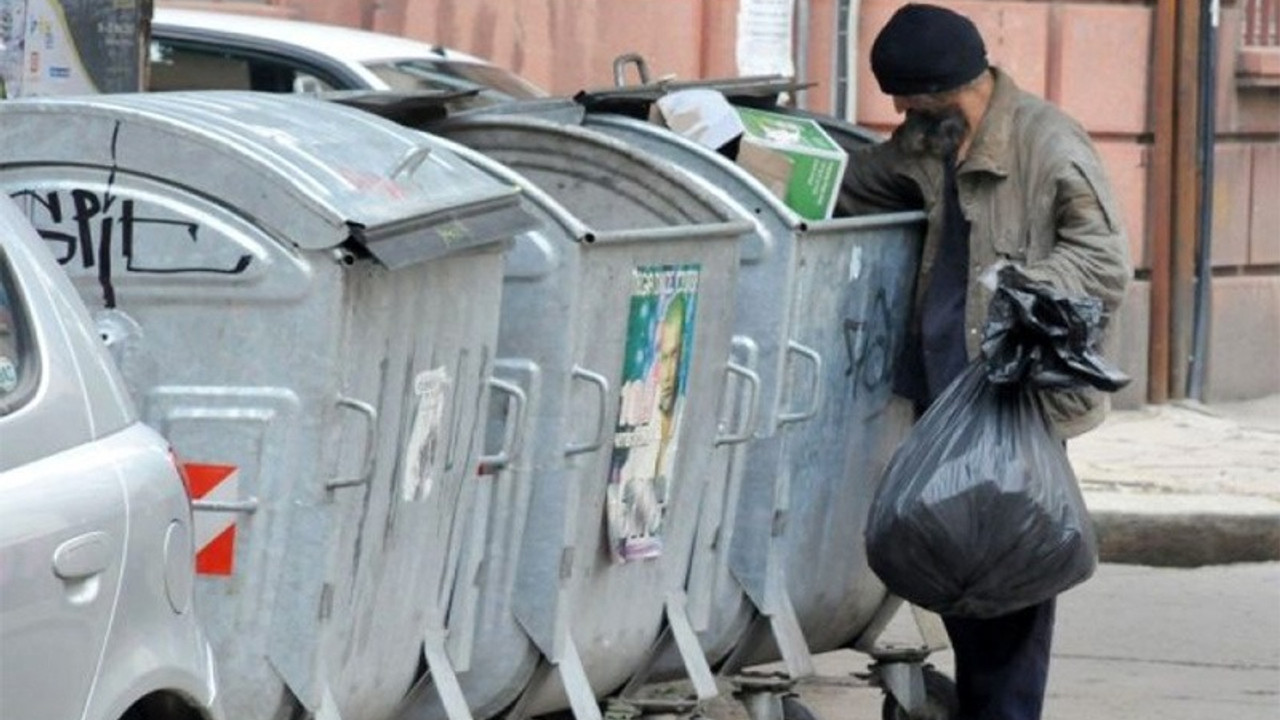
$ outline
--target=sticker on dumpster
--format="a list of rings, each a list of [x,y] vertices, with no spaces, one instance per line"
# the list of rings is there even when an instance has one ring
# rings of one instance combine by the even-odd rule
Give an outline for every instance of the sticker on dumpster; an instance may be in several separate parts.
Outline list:
[[[664,524],[673,489],[675,460],[688,380],[700,269],[700,265],[666,265],[636,268],[633,272],[620,402],[607,489],[606,519],[612,556],[618,562],[655,557],[661,553]]]
[[[442,366],[418,374],[414,380],[414,392],[417,398],[417,407],[408,444],[401,481],[402,499],[406,502],[422,500],[429,496],[436,480],[443,472],[444,453],[445,445],[442,431],[446,398],[451,382],[446,368]]]
[[[4,356],[0,356],[0,394],[6,394],[11,392],[18,386],[18,377],[17,368],[14,362],[9,358]]]
[[[196,553],[196,572],[203,575],[229,576],[233,573],[235,539],[236,535],[235,514],[222,512],[196,511],[193,516]],[[238,470],[235,466],[197,463],[185,463],[183,467],[192,499],[208,501],[233,502],[239,499]]]

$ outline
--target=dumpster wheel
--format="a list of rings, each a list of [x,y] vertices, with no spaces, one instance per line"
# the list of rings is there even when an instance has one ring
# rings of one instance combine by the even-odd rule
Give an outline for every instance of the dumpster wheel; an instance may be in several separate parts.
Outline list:
[[[893,694],[886,691],[882,707],[882,720],[951,720],[958,716],[958,702],[954,682],[946,675],[929,665],[925,665],[921,670],[923,675],[925,694],[924,706],[919,713],[913,715],[901,706]]]

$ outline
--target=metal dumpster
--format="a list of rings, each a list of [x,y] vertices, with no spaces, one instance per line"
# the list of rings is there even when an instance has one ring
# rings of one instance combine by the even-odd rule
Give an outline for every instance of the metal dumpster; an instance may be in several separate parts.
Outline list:
[[[724,191],[756,217],[758,240],[745,246],[735,314],[735,334],[751,338],[758,349],[756,369],[761,378],[762,416],[757,434],[745,448],[744,471],[732,519],[727,561],[714,564],[715,578],[701,585],[712,593],[712,625],[699,636],[712,662],[729,674],[747,665],[783,659],[792,677],[809,672],[810,654],[855,644],[867,650],[897,604],[867,565],[862,534],[868,508],[883,468],[910,426],[910,409],[891,394],[892,367],[905,339],[924,218],[920,211],[814,221],[799,217],[745,170],[723,156],[651,123],[627,115],[648,116],[648,104],[665,90],[648,87],[578,96],[588,112],[584,125],[668,161]],[[811,115],[847,150],[867,144],[874,136],[833,118]],[[758,106],[771,88],[741,83],[724,87],[727,94],[746,93],[746,101]],[[744,617],[751,618],[751,629],[743,632]]]
[[[22,206],[90,306],[147,420],[166,435],[186,464],[199,538],[197,607],[215,647],[228,716],[242,719],[308,716],[351,719],[387,717],[413,683],[426,631],[437,625],[439,589],[447,586],[457,558],[458,506],[479,461],[479,445],[498,328],[504,247],[533,221],[519,206],[519,189],[469,165],[449,144],[348,108],[298,97],[236,93],[182,93],[0,103],[6,141],[0,149],[0,186]]]
[[[494,177],[523,184],[526,207],[542,221],[538,230],[520,236],[508,255],[497,365],[504,378],[523,388],[529,399],[529,428],[523,457],[487,484],[468,531],[474,540],[463,562],[448,624],[446,652],[429,658],[433,683],[414,692],[406,718],[490,717],[516,703],[515,716],[571,709],[580,718],[599,718],[598,701],[643,673],[654,656],[671,647],[681,659],[681,670],[710,696],[716,689],[689,622],[684,594],[692,546],[705,498],[720,492],[730,447],[751,434],[756,375],[728,362],[739,245],[751,223],[730,211],[675,170],[598,133],[520,116],[477,116],[431,129],[491,158]]]

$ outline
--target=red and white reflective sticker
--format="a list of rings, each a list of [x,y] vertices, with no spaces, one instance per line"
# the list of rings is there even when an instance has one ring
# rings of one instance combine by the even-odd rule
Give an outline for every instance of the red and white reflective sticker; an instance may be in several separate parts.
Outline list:
[[[194,530],[196,554],[196,570],[198,574],[209,575],[230,576],[233,570],[236,527],[234,513],[216,512],[202,512],[198,510],[194,513]],[[238,471],[235,466],[193,463],[183,463],[192,500],[231,502],[238,500]]]

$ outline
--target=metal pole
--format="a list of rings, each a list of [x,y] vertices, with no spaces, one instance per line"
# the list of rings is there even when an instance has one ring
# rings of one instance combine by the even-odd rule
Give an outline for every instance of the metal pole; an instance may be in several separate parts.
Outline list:
[[[1173,179],[1174,133],[1178,0],[1158,0],[1155,13],[1152,112],[1154,135],[1149,176],[1150,237],[1150,300],[1148,366],[1148,401],[1153,404],[1163,404],[1168,400],[1169,377],[1170,283],[1174,183]]]
[[[1199,123],[1198,47],[1200,23],[1199,0],[1181,0],[1179,13],[1178,62],[1176,92],[1176,135],[1174,167],[1175,185],[1174,226],[1172,256],[1171,329],[1169,396],[1177,400],[1186,396],[1192,352],[1192,336],[1197,226],[1199,165],[1197,156]]]
[[[847,14],[849,0],[838,0],[834,5],[834,50],[832,58],[831,111],[835,117],[844,118],[847,104],[847,95],[846,76],[849,64],[846,51],[849,44]]]
[[[811,31],[810,27],[811,15],[810,0],[796,0],[794,34],[796,39],[795,54],[795,79],[798,84],[803,84],[808,76],[808,68]],[[808,109],[809,104],[806,90],[797,90],[796,95],[796,106],[801,109]]]
[[[1200,57],[1200,149],[1202,173],[1200,191],[1199,242],[1197,256],[1192,361],[1187,393],[1190,398],[1203,401],[1207,370],[1212,272],[1212,229],[1216,120],[1215,116],[1217,36],[1220,6],[1219,0],[1212,0],[1203,6],[1201,21]]]

